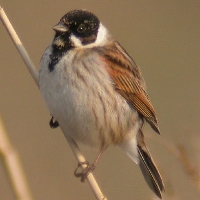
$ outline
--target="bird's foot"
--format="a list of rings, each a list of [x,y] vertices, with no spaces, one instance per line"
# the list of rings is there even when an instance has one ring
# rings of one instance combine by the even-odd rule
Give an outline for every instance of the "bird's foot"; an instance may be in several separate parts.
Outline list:
[[[59,123],[55,120],[53,116],[52,117],[49,123],[49,124],[52,129],[57,128],[59,125]]]
[[[90,165],[88,161],[84,161],[86,162],[80,162],[79,161],[78,166],[74,173],[75,177],[80,178],[81,178],[81,182],[84,182],[88,175],[94,170],[96,166],[94,164]],[[83,169],[82,170],[82,172],[78,172],[79,168]],[[84,167],[85,166],[87,167]]]

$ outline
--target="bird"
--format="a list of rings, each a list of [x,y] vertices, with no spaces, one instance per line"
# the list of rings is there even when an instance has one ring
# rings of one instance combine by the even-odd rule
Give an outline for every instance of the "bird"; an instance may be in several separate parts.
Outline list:
[[[146,90],[146,85],[140,69],[131,57],[121,45],[116,41],[108,30],[101,22],[96,15],[86,10],[79,9],[70,11],[61,18],[58,23],[53,28],[55,34],[51,43],[46,49],[40,61],[39,78],[39,84],[40,90],[52,117],[49,125],[55,129],[58,125],[63,130],[65,135],[75,141],[98,149],[99,153],[93,167],[94,168],[101,154],[106,150],[108,146],[113,145],[120,147],[134,163],[138,164],[145,179],[150,189],[161,199],[164,191],[164,184],[161,176],[144,142],[143,125],[146,121],[156,133],[160,134],[156,114]]]

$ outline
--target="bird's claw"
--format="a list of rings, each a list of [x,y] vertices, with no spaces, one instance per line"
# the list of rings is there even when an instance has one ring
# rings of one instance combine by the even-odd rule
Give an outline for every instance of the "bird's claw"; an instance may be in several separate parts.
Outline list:
[[[79,161],[78,166],[74,173],[75,177],[80,178],[81,178],[81,182],[84,182],[88,175],[95,169],[95,165],[94,164],[90,165],[88,161],[84,161],[86,162],[80,162]],[[78,172],[79,168],[83,169],[82,170],[82,172]],[[83,166],[86,165],[86,167]]]
[[[49,123],[49,124],[52,129],[57,128],[59,125],[59,123],[55,120],[53,116],[52,117]]]

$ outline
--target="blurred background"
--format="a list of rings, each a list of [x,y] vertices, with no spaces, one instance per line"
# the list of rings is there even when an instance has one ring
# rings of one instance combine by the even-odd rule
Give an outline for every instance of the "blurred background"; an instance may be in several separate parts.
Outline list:
[[[56,0],[38,0],[30,1],[20,0],[16,1],[10,0],[1,0],[0,4],[4,9],[14,27],[37,68],[39,68],[40,59],[45,49],[53,39],[54,33],[52,28],[64,14],[74,9],[86,9],[96,14],[105,26],[109,29],[112,34],[129,53],[140,67],[147,84],[148,92],[157,114],[162,135],[156,135],[148,125],[144,126],[147,144],[159,168],[165,182],[166,190],[163,200],[186,200],[191,199],[196,200],[200,199],[200,192],[197,184],[188,173],[188,167],[194,167],[196,176],[200,171],[200,138],[199,134],[200,126],[200,93],[199,89],[200,83],[199,77],[200,71],[200,0],[186,1],[187,0],[166,1],[154,0],[150,1],[120,0],[102,1],[90,0]],[[58,129],[52,130],[49,126],[50,115],[41,97],[40,93],[1,22],[0,25],[0,115],[12,143],[19,153],[34,200],[60,200],[69,199],[80,200],[84,199],[91,200],[95,198],[87,182],[83,184],[73,175],[77,162],[62,132]],[[103,192],[108,199],[118,200],[122,199],[131,200],[156,199],[145,183],[138,167],[117,147],[111,147],[102,156],[94,173]],[[15,200],[2,160],[1,159],[0,164],[0,200]],[[189,159],[188,166],[184,167],[181,161],[182,152],[178,150],[177,145],[182,145],[187,153],[185,160]],[[84,153],[89,160],[96,156],[96,152],[89,151],[83,147]]]

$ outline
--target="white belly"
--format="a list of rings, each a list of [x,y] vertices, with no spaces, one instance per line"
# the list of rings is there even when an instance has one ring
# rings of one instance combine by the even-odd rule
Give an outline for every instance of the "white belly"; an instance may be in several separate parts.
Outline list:
[[[67,135],[71,137],[76,141],[99,147],[110,144],[117,144],[121,142],[123,138],[128,137],[129,134],[134,127],[135,122],[138,118],[138,115],[136,111],[128,105],[124,98],[114,90],[112,81],[100,61],[97,62],[97,56],[88,54],[84,59],[80,59],[83,53],[82,51],[77,52],[76,56],[70,52],[64,57],[60,61],[52,72],[49,72],[48,66],[49,60],[49,51],[47,48],[46,53],[41,62],[40,75],[39,83],[41,92],[52,115],[59,123],[61,127]]]

